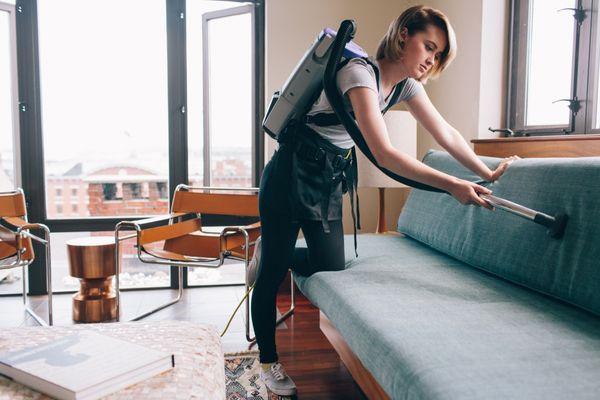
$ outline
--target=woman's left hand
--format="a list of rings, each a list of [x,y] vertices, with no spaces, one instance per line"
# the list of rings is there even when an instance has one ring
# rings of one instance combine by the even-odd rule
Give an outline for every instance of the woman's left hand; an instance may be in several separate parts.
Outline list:
[[[520,159],[520,157],[515,155],[511,156],[503,159],[495,170],[493,171],[489,181],[492,182],[498,179],[508,168],[514,161]]]

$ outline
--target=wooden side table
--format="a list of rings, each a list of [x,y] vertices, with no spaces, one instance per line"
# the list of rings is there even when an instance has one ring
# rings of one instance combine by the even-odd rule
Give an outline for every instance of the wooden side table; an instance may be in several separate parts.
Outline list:
[[[117,318],[116,293],[112,285],[112,279],[115,273],[115,243],[113,237],[103,236],[93,236],[68,240],[67,244],[70,274],[80,279],[80,291],[73,296],[73,320],[77,322],[101,322],[114,320]]]

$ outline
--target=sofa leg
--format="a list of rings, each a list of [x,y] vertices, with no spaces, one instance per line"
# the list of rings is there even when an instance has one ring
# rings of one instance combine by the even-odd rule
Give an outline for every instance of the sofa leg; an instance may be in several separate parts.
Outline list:
[[[323,312],[320,310],[320,329],[334,348],[349,371],[353,378],[368,398],[373,399],[389,400],[390,398],[368,370],[364,366],[348,345],[343,337]]]

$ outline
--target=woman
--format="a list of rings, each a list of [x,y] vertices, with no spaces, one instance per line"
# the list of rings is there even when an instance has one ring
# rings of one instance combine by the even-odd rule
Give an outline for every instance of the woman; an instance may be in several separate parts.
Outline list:
[[[282,137],[279,148],[264,170],[261,182],[259,204],[262,228],[261,252],[256,251],[251,264],[258,269],[252,304],[252,317],[260,353],[261,379],[270,390],[279,395],[293,395],[296,391],[293,381],[287,376],[278,360],[275,346],[276,296],[278,288],[290,266],[296,274],[306,275],[325,270],[343,270],[345,261],[341,208],[342,191],[353,186],[348,182],[353,141],[342,125],[320,126],[314,115],[333,111],[323,93],[308,114],[307,124],[291,128]],[[415,118],[454,158],[487,181],[495,181],[516,157],[505,158],[495,171],[491,171],[473,152],[458,131],[448,124],[431,103],[422,86],[428,79],[437,77],[455,57],[456,47],[454,31],[445,15],[430,7],[416,6],[406,10],[391,24],[378,49],[376,59],[369,62],[359,58],[351,60],[337,73],[337,82],[349,109],[353,111],[362,133],[378,164],[399,175],[446,191],[463,204],[470,204],[491,208],[479,195],[492,193],[487,188],[449,175],[431,168],[391,147],[381,112],[392,101],[404,101]],[[303,231],[308,248],[294,248],[299,230]]]

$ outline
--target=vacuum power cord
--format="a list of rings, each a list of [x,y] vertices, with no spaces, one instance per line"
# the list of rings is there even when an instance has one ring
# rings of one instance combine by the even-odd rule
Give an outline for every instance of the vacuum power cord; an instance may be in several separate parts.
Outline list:
[[[227,331],[231,323],[237,312],[243,303],[250,294],[253,289],[255,285],[255,283],[249,287],[249,288],[234,310],[228,321],[225,326],[220,336],[223,337]]]

